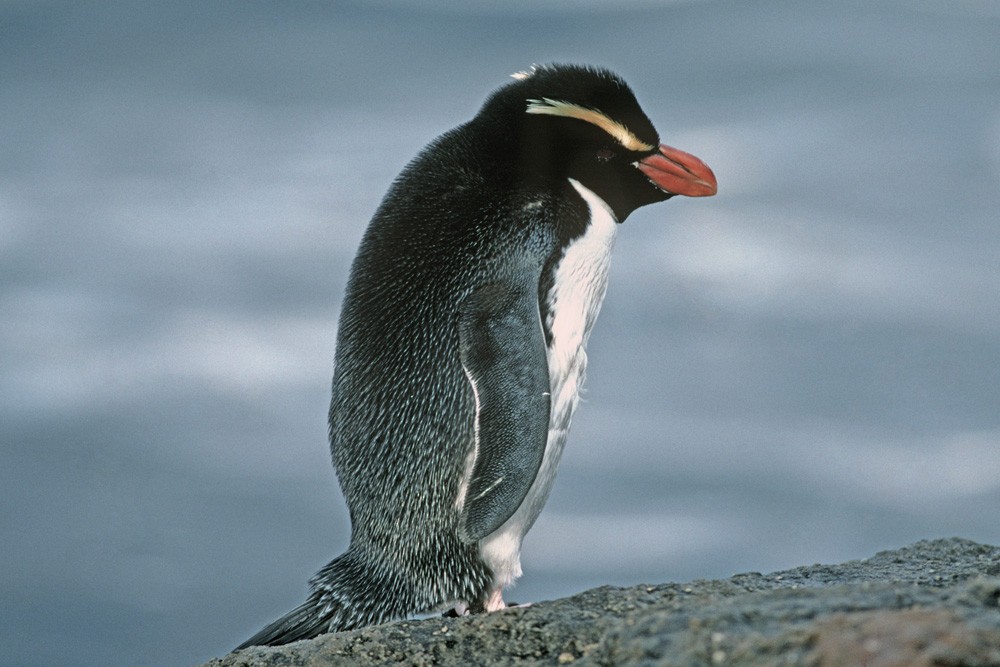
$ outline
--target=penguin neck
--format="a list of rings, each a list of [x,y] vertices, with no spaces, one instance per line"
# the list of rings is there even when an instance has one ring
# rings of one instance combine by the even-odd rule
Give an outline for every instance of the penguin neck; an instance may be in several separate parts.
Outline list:
[[[590,223],[592,226],[596,224],[602,227],[605,225],[610,224],[612,240],[619,221],[618,217],[610,206],[598,195],[574,178],[567,178],[568,181],[587,204],[590,211],[591,218]]]
[[[617,233],[618,221],[610,207],[598,195],[575,179],[569,178],[569,182],[586,204],[589,215],[581,234],[569,240],[552,269],[552,281],[545,299],[545,321],[550,347],[550,370],[560,375],[569,370],[570,357],[582,352],[605,296],[611,255]]]

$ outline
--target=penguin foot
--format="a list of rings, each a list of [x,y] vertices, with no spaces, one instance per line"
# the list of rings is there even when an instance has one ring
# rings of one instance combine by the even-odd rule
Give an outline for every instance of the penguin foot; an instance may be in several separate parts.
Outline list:
[[[470,610],[469,605],[463,602],[457,602],[453,608],[449,609],[442,614],[443,617],[450,618],[455,618],[470,615]]]
[[[514,608],[526,608],[532,606],[533,603],[520,603],[512,602],[508,603],[503,600],[502,593],[502,589],[497,589],[491,593],[490,597],[482,605],[470,605],[464,601],[456,602],[453,607],[441,613],[441,616],[445,618],[456,618],[473,614],[488,613]]]
[[[491,594],[489,598],[484,605],[486,612],[495,612],[506,608],[507,606],[502,597],[502,587],[497,587]]]

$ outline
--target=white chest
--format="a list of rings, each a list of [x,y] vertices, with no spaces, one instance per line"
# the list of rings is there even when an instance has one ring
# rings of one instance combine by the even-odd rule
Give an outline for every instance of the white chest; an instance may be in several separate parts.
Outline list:
[[[573,185],[589,205],[591,220],[586,232],[567,247],[561,260],[556,267],[554,283],[548,295],[549,313],[546,324],[551,334],[551,341],[547,352],[552,399],[550,429],[568,427],[583,382],[587,358],[585,348],[590,332],[599,312],[606,291],[611,252],[613,248],[618,224],[605,202],[579,182],[571,179]]]
[[[585,345],[598,314],[606,291],[609,265],[618,224],[612,212],[602,199],[577,181],[570,179],[572,185],[588,204],[590,211],[590,223],[584,233],[569,244],[555,269],[554,280],[547,297],[549,307],[546,326],[551,333],[547,354],[551,396],[550,422],[545,452],[537,476],[521,506],[502,527],[482,541],[481,553],[494,570],[498,586],[506,586],[521,574],[519,555],[521,541],[538,516],[549,494],[584,379],[587,359]]]

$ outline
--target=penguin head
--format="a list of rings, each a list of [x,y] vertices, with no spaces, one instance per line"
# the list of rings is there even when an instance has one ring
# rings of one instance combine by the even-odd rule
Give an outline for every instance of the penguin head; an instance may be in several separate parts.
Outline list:
[[[489,126],[503,133],[500,152],[514,162],[514,170],[520,186],[561,187],[572,177],[602,198],[621,222],[635,209],[676,195],[709,196],[717,193],[716,179],[710,168],[694,156],[660,143],[657,132],[639,105],[632,90],[621,78],[607,70],[573,65],[545,65],[514,75],[515,81],[496,91],[484,105],[477,118],[489,121]]]

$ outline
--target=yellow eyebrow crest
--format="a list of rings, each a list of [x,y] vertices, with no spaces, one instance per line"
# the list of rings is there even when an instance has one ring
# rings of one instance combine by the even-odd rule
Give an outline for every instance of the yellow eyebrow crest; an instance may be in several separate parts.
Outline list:
[[[541,99],[528,99],[526,113],[552,115],[578,119],[588,122],[602,129],[626,149],[639,152],[652,150],[656,147],[642,141],[632,132],[628,128],[599,111],[568,102],[545,98]]]

